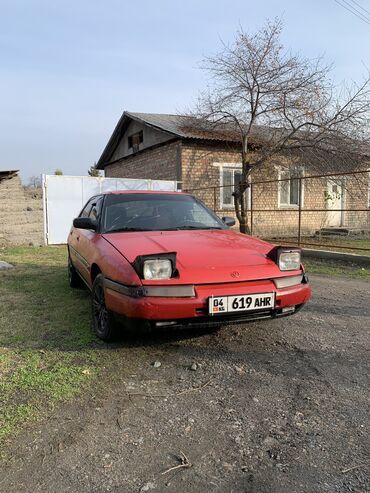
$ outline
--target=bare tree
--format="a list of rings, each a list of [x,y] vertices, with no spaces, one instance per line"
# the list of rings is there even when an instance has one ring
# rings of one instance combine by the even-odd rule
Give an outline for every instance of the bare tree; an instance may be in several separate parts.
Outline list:
[[[36,175],[34,175],[30,177],[26,186],[26,188],[40,188],[41,186],[41,177]]]
[[[254,167],[263,165],[278,156],[285,156],[317,171],[334,170],[338,172],[361,166],[366,167],[366,150],[369,140],[370,102],[370,76],[360,84],[353,83],[350,87],[337,88],[330,79],[331,67],[323,65],[321,59],[310,60],[286,51],[281,42],[282,21],[267,22],[265,26],[255,34],[247,34],[240,28],[232,45],[224,44],[221,52],[204,60],[202,67],[210,76],[209,89],[201,94],[194,114],[201,125],[220,131],[233,133],[240,149],[242,166],[242,178],[234,193],[234,204],[241,232],[249,232],[245,192],[249,185],[249,176]]]

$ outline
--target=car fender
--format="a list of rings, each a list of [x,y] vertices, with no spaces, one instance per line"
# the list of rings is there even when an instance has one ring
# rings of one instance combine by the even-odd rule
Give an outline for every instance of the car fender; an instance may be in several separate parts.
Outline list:
[[[96,235],[96,236],[91,243],[92,254],[89,259],[90,267],[90,272],[91,286],[94,279],[94,271],[93,266],[97,266],[104,276],[104,277],[128,286],[137,286],[142,284],[140,279],[130,263],[128,261],[118,250],[100,235]]]

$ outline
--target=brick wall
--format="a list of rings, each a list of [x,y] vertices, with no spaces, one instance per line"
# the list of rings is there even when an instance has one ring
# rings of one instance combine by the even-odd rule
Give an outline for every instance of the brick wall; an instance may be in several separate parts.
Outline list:
[[[267,184],[257,184],[253,186],[253,205],[255,209],[269,209],[265,212],[255,212],[253,215],[253,233],[262,236],[297,236],[299,216],[298,206],[290,205],[292,206],[279,205],[279,187],[281,187],[281,182],[274,182]],[[307,209],[320,208],[324,208],[324,191],[327,185],[318,180],[302,180],[302,206]],[[325,225],[326,216],[326,212],[306,212],[302,211],[301,218],[301,228],[302,234],[311,234]],[[278,179],[278,172],[276,171],[276,179]]]
[[[42,193],[41,189],[24,189],[18,176],[0,181],[0,246],[27,245],[39,245],[43,244],[43,216]]]
[[[180,142],[173,142],[168,144],[159,146],[153,149],[149,149],[132,156],[127,157],[105,167],[105,177],[111,177],[136,178],[166,180],[177,180],[177,165]]]
[[[345,208],[352,209],[364,209],[368,208],[368,211],[352,211],[344,212],[344,225],[347,226],[356,225],[355,227],[361,229],[370,230],[370,214],[369,201],[370,187],[369,189],[370,181],[370,172],[368,173],[354,175],[345,179],[344,184],[345,192],[344,200]]]
[[[283,234],[287,236],[296,236],[298,231],[298,224],[299,218],[298,207],[278,207],[278,183],[254,185],[253,198],[253,206],[257,209],[276,209],[275,211],[257,212],[253,214],[253,233],[262,236],[278,236]],[[328,205],[327,193],[328,178],[308,178],[302,180],[302,197],[301,230],[302,234],[310,235],[322,228],[328,227],[328,217],[329,211],[305,211],[305,209],[326,209]],[[368,177],[366,173],[362,175],[347,176],[343,181],[342,191],[343,197],[342,205],[337,208],[360,209],[366,209],[368,197]],[[342,216],[342,226],[350,229],[362,231],[370,231],[370,209],[366,211],[343,211]],[[343,177],[337,177],[336,181],[340,183]]]
[[[236,217],[233,208],[221,208],[220,168],[219,163],[240,163],[240,153],[235,149],[225,150],[224,145],[191,143],[182,146],[183,189],[187,189],[202,200],[220,216],[226,215]],[[253,213],[253,234],[261,236],[297,236],[299,216],[297,206],[287,206],[279,205],[279,189],[280,185],[278,181],[270,183],[257,184],[253,186],[253,209],[264,211]],[[343,181],[343,208],[363,209],[368,207],[368,173],[346,177]],[[304,179],[302,183],[303,209],[323,209],[327,208],[326,194],[328,178]],[[301,228],[302,234],[313,234],[319,229],[327,226],[328,215],[327,211],[317,211],[307,212],[303,210],[301,214]],[[264,166],[254,170],[251,175],[252,182],[271,180],[278,180],[280,167],[290,165],[287,161],[282,158],[275,159]],[[351,229],[370,230],[370,213],[366,211],[360,212],[343,212],[342,225]],[[250,225],[250,211],[247,218]],[[198,188],[206,188],[203,190],[195,190]],[[306,175],[311,173],[306,169]]]
[[[182,181],[182,189],[190,191],[202,200],[220,216],[235,216],[233,208],[221,208],[220,167],[221,163],[236,164],[241,162],[240,153],[236,148],[215,142],[206,143],[199,141],[176,141],[129,157],[106,167],[106,176],[111,177],[166,179]],[[278,206],[279,182],[267,183],[253,185],[253,209],[263,209],[263,212],[253,212],[253,234],[261,236],[296,236],[298,228],[298,206]],[[344,188],[344,208],[366,208],[368,198],[368,174],[346,177]],[[303,207],[307,209],[326,208],[325,193],[327,189],[327,178],[303,180]],[[301,221],[302,234],[311,234],[323,227],[327,227],[327,212],[323,211],[306,212],[302,210]],[[282,158],[274,160],[252,172],[252,181],[278,180],[280,166],[290,164]],[[343,226],[358,229],[370,230],[370,212],[345,212],[343,216]],[[181,176],[177,177],[177,162],[181,158]],[[305,169],[306,175],[311,173]],[[250,225],[250,211],[248,219]]]
[[[188,190],[206,203],[211,208],[218,211],[220,205],[221,191],[219,187],[220,183],[220,166],[216,163],[240,163],[240,154],[237,150],[232,148],[226,149],[224,145],[216,143],[202,143],[195,142],[183,144],[181,156],[182,164],[182,186],[183,190]],[[207,188],[204,190],[192,190],[199,188]]]

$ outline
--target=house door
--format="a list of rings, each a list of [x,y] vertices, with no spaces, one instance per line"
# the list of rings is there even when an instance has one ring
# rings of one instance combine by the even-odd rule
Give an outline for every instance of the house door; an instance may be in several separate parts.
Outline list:
[[[331,227],[338,227],[342,226],[343,211],[339,210],[343,208],[343,185],[341,181],[335,180],[329,180],[327,184],[327,189],[325,194],[326,206],[328,210],[326,217],[326,226]]]

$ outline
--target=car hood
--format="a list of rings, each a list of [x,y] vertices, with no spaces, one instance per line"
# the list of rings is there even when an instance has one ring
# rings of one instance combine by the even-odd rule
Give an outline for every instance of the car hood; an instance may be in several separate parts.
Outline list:
[[[275,263],[265,256],[274,246],[266,242],[229,230],[186,230],[188,231],[146,232],[129,232],[104,234],[103,237],[117,249],[129,262],[133,263],[137,256],[169,252],[176,252],[179,277],[164,282],[168,284],[200,284],[233,282],[262,279],[284,276]],[[142,282],[153,284],[152,280]],[[164,281],[155,281],[163,284]]]

